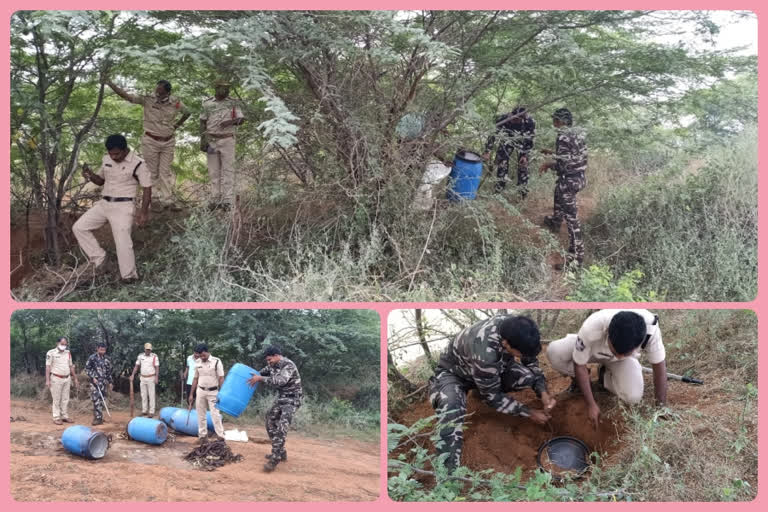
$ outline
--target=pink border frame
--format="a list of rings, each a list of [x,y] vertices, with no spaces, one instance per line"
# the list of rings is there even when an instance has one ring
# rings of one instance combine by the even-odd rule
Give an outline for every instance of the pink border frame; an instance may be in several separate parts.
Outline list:
[[[0,323],[0,336],[8,341],[10,315],[17,309],[136,309],[141,308],[248,309],[309,308],[348,309],[374,309],[382,318],[381,381],[386,382],[386,358],[387,316],[393,309],[443,307],[459,308],[488,307],[520,307],[544,309],[580,309],[631,306],[627,304],[553,302],[509,303],[468,302],[454,303],[319,303],[313,302],[271,303],[20,303],[12,300],[8,292],[4,292],[0,305],[4,314]],[[388,0],[329,0],[319,3],[302,0],[267,0],[256,2],[226,0],[215,5],[220,9],[383,9],[514,9],[515,5],[497,0],[479,0],[471,4],[454,0],[424,0],[418,1]],[[540,0],[534,5],[521,6],[542,9],[668,9],[751,10],[758,15],[758,50],[760,69],[764,63],[764,31],[761,14],[766,9],[756,0],[726,2],[713,0],[637,0],[633,1],[587,0],[572,3],[561,0]],[[201,0],[167,0],[163,3],[135,0],[127,3],[104,0],[70,0],[66,1],[32,0],[26,2],[11,0],[6,4],[6,12],[2,22],[4,51],[1,58],[5,72],[0,79],[3,92],[9,94],[9,18],[17,9],[168,9],[211,8]],[[312,504],[318,510],[339,511],[363,509],[375,511],[392,510],[470,510],[502,510],[522,505],[491,503],[474,504],[464,503],[395,503],[386,496],[386,386],[382,384],[382,425],[380,455],[381,477],[379,498],[373,502],[323,503]],[[761,344],[765,337],[764,320],[768,320],[768,313],[762,298],[766,292],[765,272],[758,275],[758,294],[754,301],[742,303],[654,303],[646,305],[650,309],[751,309],[757,313],[759,321],[758,340]],[[3,502],[14,509],[32,511],[49,509],[51,504],[14,502],[9,492],[9,425],[2,422],[0,426],[0,458],[5,462],[0,469],[0,486]],[[666,503],[660,505],[668,510],[713,510],[726,506],[742,510],[757,510],[761,508],[764,480],[759,466],[758,496],[753,502],[728,504],[710,503]],[[224,503],[232,511],[251,510],[254,505],[248,502],[221,502],[213,505],[206,503],[142,503],[143,508],[158,510],[209,510]],[[9,171],[6,166],[2,171],[4,187],[0,187],[0,197],[4,206],[0,226],[6,270],[10,268],[9,250]],[[642,508],[648,510],[655,505],[637,503],[605,504],[572,503],[564,504],[541,503],[529,506],[550,510],[556,509],[587,510],[596,507]],[[758,442],[760,467],[765,451],[765,397],[758,398],[759,417]],[[759,263],[764,267],[767,244],[764,207],[759,210]],[[768,150],[761,146],[759,151],[760,171],[758,190],[760,202],[767,198],[763,163]],[[61,503],[54,506],[60,510],[98,510],[104,507],[103,503]],[[758,387],[764,389],[766,382],[765,368],[768,364],[766,352],[760,349]],[[7,99],[0,107],[5,122],[0,123],[4,140],[9,141],[9,103]],[[768,88],[761,76],[759,86],[759,113],[765,111],[765,93]],[[306,503],[281,503],[278,507],[289,512],[306,509]],[[132,510],[134,503],[125,502],[106,505],[112,510],[118,512]],[[10,280],[8,273],[0,272],[0,290],[9,290]],[[9,386],[9,371],[0,372],[0,386],[7,390]],[[0,402],[6,412],[10,410],[9,395],[0,392]],[[9,145],[1,147],[2,161],[9,162]],[[760,122],[759,135],[761,142],[765,139],[766,126]]]

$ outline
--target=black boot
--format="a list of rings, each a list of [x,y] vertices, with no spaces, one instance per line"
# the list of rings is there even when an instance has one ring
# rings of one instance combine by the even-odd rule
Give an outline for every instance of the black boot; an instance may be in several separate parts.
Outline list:
[[[567,270],[574,272],[578,271],[582,266],[582,260],[576,257],[574,253],[569,250],[564,263],[557,263],[553,265],[553,268],[558,271]]]
[[[287,460],[287,451],[283,451],[279,459],[282,462],[286,462]],[[265,459],[269,459],[268,460],[272,458],[272,456],[271,454],[267,454],[266,456],[265,454]]]
[[[558,222],[554,220],[552,216],[545,216],[544,218],[543,225],[550,231],[555,234],[559,233],[562,221]]]
[[[93,422],[92,423],[93,426],[99,425],[103,424],[103,419],[98,418],[94,418]]]
[[[270,456],[269,460],[268,461],[264,466],[264,471],[267,472],[272,472],[276,468],[279,463],[279,460],[274,459]]]

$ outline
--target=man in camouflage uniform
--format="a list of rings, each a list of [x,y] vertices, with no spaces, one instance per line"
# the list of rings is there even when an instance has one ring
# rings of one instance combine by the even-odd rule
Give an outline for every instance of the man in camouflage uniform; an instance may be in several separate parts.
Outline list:
[[[569,236],[569,245],[566,265],[574,263],[578,266],[582,265],[584,257],[584,249],[580,223],[578,217],[578,208],[575,195],[586,186],[587,148],[584,133],[573,128],[572,114],[567,108],[560,108],[553,115],[553,123],[557,131],[554,159],[543,163],[540,168],[540,172],[544,173],[549,169],[556,169],[557,179],[554,195],[554,215],[545,217],[545,225],[556,234],[559,230],[564,218]],[[557,264],[558,269],[563,267]]]
[[[299,372],[294,362],[282,355],[280,348],[273,346],[268,346],[263,352],[268,365],[261,370],[259,375],[253,375],[248,382],[253,387],[258,381],[278,390],[278,396],[267,414],[266,425],[267,433],[272,443],[272,453],[266,456],[268,462],[263,466],[266,473],[274,470],[280,461],[287,461],[287,455],[285,445],[287,433],[296,411],[300,407],[303,394]]]
[[[237,101],[229,97],[229,83],[223,80],[219,80],[214,84],[215,90],[215,97],[204,100],[200,120],[201,142],[200,150],[207,154],[208,169],[210,180],[210,197],[209,206],[211,210],[218,208],[228,210],[234,202],[235,190],[235,139],[236,127],[244,123],[244,116]]]
[[[165,207],[169,207],[175,211],[181,210],[174,197],[175,176],[171,168],[174,157],[175,143],[175,133],[189,117],[191,113],[178,97],[171,95],[172,85],[166,80],[158,81],[153,95],[132,95],[116,85],[110,80],[106,80],[106,84],[117,94],[130,103],[141,105],[144,113],[143,120],[144,135],[142,139],[142,153],[150,173],[156,196],[152,206],[152,211],[159,212]]]
[[[113,366],[106,354],[107,347],[105,343],[101,342],[97,346],[97,352],[91,355],[88,359],[85,366],[85,371],[91,382],[90,394],[94,409],[94,419],[91,425],[99,425],[103,424],[103,409],[104,405],[102,397],[106,399],[107,389],[112,389],[113,375],[112,377]]]
[[[430,400],[433,407],[440,416],[440,423],[447,424],[440,431],[441,442],[436,446],[439,455],[448,454],[444,464],[451,471],[460,465],[463,440],[462,424],[467,410],[467,392],[476,388],[485,402],[500,413],[526,417],[539,424],[544,424],[550,417],[549,413],[555,405],[555,400],[549,395],[545,378],[538,365],[537,356],[541,349],[539,329],[530,318],[515,316],[500,316],[481,321],[466,328],[453,339],[441,355],[435,374],[430,380]],[[544,410],[531,408],[517,401],[506,393],[520,390],[531,387],[544,404]]]
[[[505,188],[509,169],[509,160],[517,151],[517,185],[522,198],[526,197],[528,191],[527,186],[529,177],[528,168],[528,156],[533,146],[535,131],[535,122],[524,106],[519,106],[509,113],[498,116],[495,120],[495,132],[488,139],[483,157],[487,160],[496,141],[497,136],[501,135],[501,140],[496,155],[495,163],[497,168],[497,176],[498,180],[495,187],[495,192],[500,192]]]

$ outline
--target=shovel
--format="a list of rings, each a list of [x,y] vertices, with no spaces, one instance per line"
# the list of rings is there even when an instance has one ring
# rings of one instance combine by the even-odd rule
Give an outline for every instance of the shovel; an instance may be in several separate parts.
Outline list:
[[[671,373],[666,374],[668,380],[675,380],[687,383],[701,385],[703,384],[703,381],[692,377],[684,376],[679,375]],[[652,374],[653,370],[648,367],[642,367],[643,372]]]

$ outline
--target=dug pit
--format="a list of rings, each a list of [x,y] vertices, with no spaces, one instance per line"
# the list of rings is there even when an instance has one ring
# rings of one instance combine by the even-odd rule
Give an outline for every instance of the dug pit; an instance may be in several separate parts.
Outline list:
[[[520,466],[527,478],[537,469],[536,456],[541,444],[556,436],[571,436],[582,440],[592,452],[600,453],[604,462],[610,463],[610,456],[618,451],[620,435],[624,432],[623,418],[614,397],[603,393],[594,394],[602,411],[600,426],[596,431],[590,423],[582,396],[562,392],[569,385],[569,379],[557,378],[548,380],[550,388],[555,394],[557,404],[552,413],[552,418],[547,425],[538,425],[525,418],[498,413],[483,403],[476,391],[471,391],[468,396],[468,416],[465,423],[462,464],[474,470],[492,469],[510,475]],[[410,406],[395,419],[405,425],[410,425],[419,419],[431,416],[435,413],[427,399]],[[541,403],[530,389],[512,394],[517,400],[534,407],[542,407]]]

